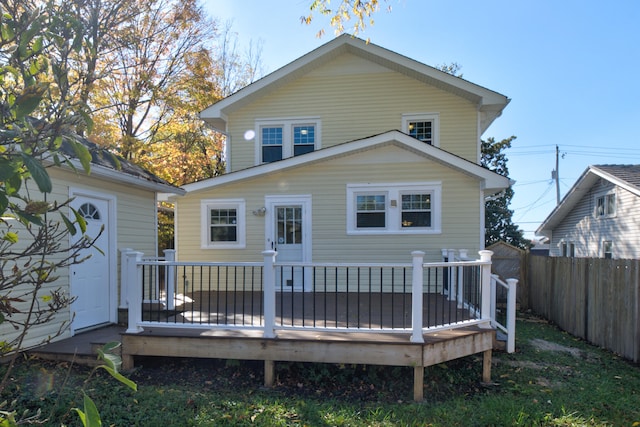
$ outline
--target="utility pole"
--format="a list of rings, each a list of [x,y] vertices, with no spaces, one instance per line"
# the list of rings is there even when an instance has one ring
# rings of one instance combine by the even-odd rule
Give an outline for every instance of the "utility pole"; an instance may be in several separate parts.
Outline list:
[[[556,157],[555,174],[557,202],[558,206],[560,202],[560,197],[559,176],[559,148],[557,144],[556,147]]]

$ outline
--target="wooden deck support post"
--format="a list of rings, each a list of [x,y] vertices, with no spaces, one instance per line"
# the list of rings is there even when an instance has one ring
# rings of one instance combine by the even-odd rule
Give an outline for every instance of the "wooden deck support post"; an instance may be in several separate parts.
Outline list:
[[[270,250],[261,252],[264,258],[263,286],[264,302],[264,338],[275,338],[275,311],[276,307],[275,290],[275,278],[276,274],[274,265],[277,253],[276,251]]]
[[[414,402],[422,402],[424,397],[424,366],[420,365],[414,367]]]
[[[482,381],[484,383],[491,383],[491,376],[492,354],[492,350],[490,349],[483,352],[483,358]]]
[[[142,267],[137,264],[142,260],[143,252],[127,252],[126,263],[125,270],[126,268],[127,281],[128,325],[126,333],[139,333],[144,330],[139,325],[142,319]]]
[[[175,310],[175,276],[175,265],[168,263],[166,272],[165,281],[166,306],[168,310]],[[171,263],[175,262],[176,249],[165,249],[164,251],[165,257],[165,261]]]
[[[271,360],[265,360],[264,363],[264,386],[268,388],[272,388],[274,384],[275,370],[275,361]]]
[[[423,265],[425,252],[421,251],[414,251],[411,253],[413,258],[412,267],[412,329],[411,342],[420,343],[424,343],[423,330]]]

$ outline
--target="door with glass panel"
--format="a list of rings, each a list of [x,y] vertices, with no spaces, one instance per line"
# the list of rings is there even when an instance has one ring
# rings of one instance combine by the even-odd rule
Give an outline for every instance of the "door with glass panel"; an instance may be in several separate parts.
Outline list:
[[[294,200],[273,200],[267,209],[270,213],[271,233],[267,238],[268,245],[277,252],[276,262],[283,265],[277,269],[276,284],[277,290],[288,291],[301,291],[310,287],[305,274],[305,268],[298,265],[287,265],[308,261],[308,238],[310,234],[307,230],[308,224],[305,202],[294,202]]]

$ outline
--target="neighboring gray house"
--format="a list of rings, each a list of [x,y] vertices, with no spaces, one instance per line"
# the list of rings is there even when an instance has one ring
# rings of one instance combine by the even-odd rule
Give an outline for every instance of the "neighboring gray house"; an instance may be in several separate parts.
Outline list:
[[[640,258],[640,165],[597,165],[588,167],[559,204],[536,230],[536,234],[547,236],[550,240],[549,256],[588,257],[596,258],[635,259]]]

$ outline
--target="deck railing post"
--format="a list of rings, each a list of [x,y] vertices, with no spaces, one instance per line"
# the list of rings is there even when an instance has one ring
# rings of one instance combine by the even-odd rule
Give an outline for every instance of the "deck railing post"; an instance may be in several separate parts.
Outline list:
[[[127,255],[129,252],[133,252],[133,248],[122,248],[120,251],[121,255],[120,262],[121,271],[120,272],[120,299],[119,308],[127,308],[128,287],[128,280],[126,267],[127,263]]]
[[[512,354],[515,350],[516,321],[516,303],[517,287],[518,279],[511,278],[506,280],[508,287],[507,314],[507,352]]]
[[[423,268],[425,251],[414,251],[411,253],[413,258],[412,265],[412,331],[411,342],[422,343],[424,342],[423,331],[422,333],[423,325]]]
[[[263,273],[264,317],[264,338],[275,338],[275,314],[276,308],[275,285],[275,279],[276,275],[275,262],[277,252],[272,250],[262,251],[264,259]]]
[[[500,277],[496,274],[491,274],[491,292],[490,315],[492,320],[492,324],[495,323],[497,307],[497,279]]]
[[[481,300],[480,311],[481,319],[486,320],[490,320],[488,324],[480,325],[486,327],[491,327],[491,279],[491,259],[493,252],[489,250],[481,250],[479,253],[481,262],[488,263],[481,266]]]
[[[142,291],[143,287],[142,278],[142,266],[138,264],[142,259],[143,253],[141,252],[132,251],[127,253],[125,269],[127,277],[127,282],[128,324],[127,333],[138,333],[143,331],[143,328],[139,325],[142,320]]]
[[[175,262],[175,257],[176,251],[173,249],[165,249],[164,251],[165,259],[168,263],[166,268],[165,283],[166,304],[167,310],[174,310],[175,308],[175,265],[172,263]]]

